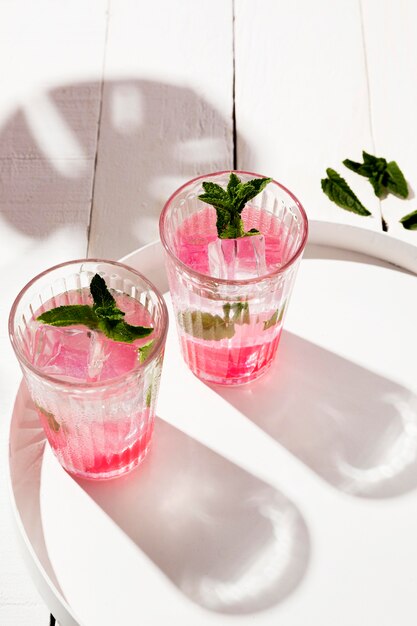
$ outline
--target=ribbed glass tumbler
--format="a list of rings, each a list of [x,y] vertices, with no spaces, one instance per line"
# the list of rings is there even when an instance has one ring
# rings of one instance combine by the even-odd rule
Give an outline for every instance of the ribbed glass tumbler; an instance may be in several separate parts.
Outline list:
[[[147,453],[151,440],[168,324],[168,317],[165,302],[154,286],[143,276],[131,268],[116,262],[90,259],[73,261],[56,266],[37,276],[23,288],[17,297],[10,312],[9,327],[10,338],[47,439],[60,463],[67,471],[77,476],[90,479],[109,479],[128,472],[140,463]],[[101,332],[80,324],[57,327],[38,322],[37,317],[43,312],[61,306],[94,304],[89,285],[95,274],[99,274],[104,280],[119,309],[124,312],[124,320],[127,324],[152,328],[149,336],[129,342],[115,341]]]
[[[308,224],[304,209],[293,194],[274,180],[243,209],[242,217],[246,231],[257,229],[262,235],[229,239],[218,239],[216,225],[216,210],[199,200],[198,195],[203,192],[202,182],[206,181],[216,183],[226,189],[231,171],[199,176],[178,189],[167,201],[160,218],[160,235],[165,251],[167,271],[182,353],[186,362],[194,374],[204,381],[226,385],[242,384],[256,379],[268,369],[276,353],[284,319],[299,263],[307,240]],[[257,174],[237,171],[242,183],[261,176]]]

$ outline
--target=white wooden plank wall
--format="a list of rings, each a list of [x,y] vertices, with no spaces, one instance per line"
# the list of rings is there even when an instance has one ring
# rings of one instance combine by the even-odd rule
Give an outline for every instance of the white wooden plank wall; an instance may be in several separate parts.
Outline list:
[[[275,177],[294,191],[311,217],[356,224],[378,230],[381,228],[379,204],[368,183],[342,166],[343,158],[359,156],[362,148],[373,153],[373,143],[370,125],[366,69],[362,39],[359,2],[349,0],[330,0],[279,2],[275,0],[264,0],[261,11],[253,11],[254,5],[251,0],[236,0],[236,116],[238,132],[238,166]],[[334,168],[345,177],[374,216],[367,219],[342,211],[324,197],[320,183],[328,166]]]
[[[417,109],[417,48],[415,26],[417,22],[417,3],[410,0],[401,0],[397,2],[383,2],[383,11],[379,0],[363,0],[362,8],[369,76],[370,106],[376,153],[390,160],[396,160],[402,169],[413,190],[408,200],[404,201],[391,195],[382,201],[382,212],[387,223],[390,234],[413,243],[417,240],[416,232],[406,231],[398,221],[403,215],[417,209],[417,131],[416,113]]]
[[[159,0],[153,4],[152,11],[143,11],[143,4],[127,0],[119,0],[111,4],[105,64],[105,82],[104,90],[89,251],[90,255],[116,258],[158,237],[158,218],[164,202],[179,185],[200,173],[231,168],[233,164],[233,127],[232,122],[233,100],[233,57],[232,0],[212,0],[208,2]]]
[[[417,243],[417,233],[404,231],[397,219],[417,207],[415,197],[405,202],[391,196],[379,203],[366,180],[352,174],[341,165],[343,158],[359,159],[362,148],[398,161],[413,189],[417,189],[417,85],[414,78],[417,74],[417,4],[412,0],[315,0],[262,0],[198,0],[139,2],[135,0],[75,0],[71,2],[0,0],[0,266],[3,274],[0,314],[0,377],[2,462],[6,461],[7,428],[15,392],[18,368],[7,340],[6,317],[16,291],[37,272],[54,263],[79,256],[90,255],[117,258],[156,237],[158,215],[165,199],[180,183],[198,174],[233,167],[235,114],[237,167],[276,177],[297,194],[311,217],[359,225],[375,230],[382,230],[381,211],[391,234]],[[7,509],[7,496],[3,480],[0,486],[0,624],[7,626],[47,626],[49,613],[34,590],[18,554]],[[364,219],[337,208],[321,193],[320,180],[329,166],[341,172],[373,215]]]

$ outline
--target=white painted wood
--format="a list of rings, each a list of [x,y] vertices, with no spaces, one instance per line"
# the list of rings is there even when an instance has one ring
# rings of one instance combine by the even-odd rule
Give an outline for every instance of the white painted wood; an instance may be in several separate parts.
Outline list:
[[[93,166],[95,157],[101,76],[104,52],[107,2],[102,0],[73,0],[69,3],[42,0],[32,3],[21,0],[2,0],[0,8],[0,269],[2,278],[0,316],[0,417],[1,469],[7,458],[6,440],[11,408],[18,386],[19,370],[7,336],[7,316],[13,300],[22,286],[38,272],[55,263],[74,257],[85,256],[87,248],[87,232],[91,203]],[[37,593],[22,560],[14,536],[5,481],[0,480],[0,624],[7,626],[48,626],[50,612]]]
[[[380,230],[379,204],[365,180],[346,169],[341,163],[343,159],[355,155],[359,149],[372,149],[365,61],[363,49],[359,4],[350,0],[318,0],[314,2],[307,0],[266,0],[255,10],[252,0],[236,0],[235,30],[236,68],[236,115],[238,134],[238,167],[274,177],[292,190],[303,204],[309,217],[354,224],[371,229]],[[366,219],[338,208],[322,193],[320,183],[327,167],[332,167],[344,177],[374,216]]]
[[[109,626],[132,622],[132,615],[148,626],[161,626],[169,621],[193,626],[258,625],[387,626],[414,626],[417,501],[416,383],[414,373],[417,333],[413,328],[417,307],[416,276],[366,254],[370,245],[379,258],[390,258],[392,240],[388,235],[346,227],[343,241],[341,225],[315,224],[296,283],[277,360],[268,374],[255,385],[232,389],[206,386],[191,374],[179,355],[175,327],[170,328],[161,386],[153,450],[143,465],[126,478],[106,483],[74,480],[60,468],[49,447],[36,445],[43,437],[26,394],[20,394],[11,432],[11,468],[16,504],[29,540],[48,575],[57,581],[73,612],[84,626]],[[126,262],[150,274],[163,292],[168,288],[158,243],[127,258]],[[394,240],[392,248],[401,251],[398,261],[416,269],[415,247]],[[343,249],[324,247],[332,227]],[[32,475],[21,471],[29,462],[34,469]],[[400,310],[402,324],[391,325]],[[361,253],[348,251],[351,244]]]
[[[144,4],[131,0],[118,0],[111,3],[106,57],[102,115],[89,251],[90,255],[116,258],[156,238],[158,234],[158,218],[164,202],[179,185],[196,175],[232,167],[232,77],[233,67],[232,44],[232,0],[215,0],[211,2],[188,0],[177,2],[157,0],[145,10]]]
[[[417,209],[417,200],[415,196],[417,189],[417,168],[416,164],[417,144],[417,83],[415,79],[417,72],[417,42],[415,25],[417,24],[417,3],[413,0],[402,0],[398,2],[381,2],[377,0],[362,0],[362,7],[369,79],[372,121],[376,155],[397,161],[412,189],[409,199],[403,200],[390,195],[382,201],[382,211],[389,228],[390,233],[404,240],[417,244],[417,232],[406,231],[398,221],[402,216]]]

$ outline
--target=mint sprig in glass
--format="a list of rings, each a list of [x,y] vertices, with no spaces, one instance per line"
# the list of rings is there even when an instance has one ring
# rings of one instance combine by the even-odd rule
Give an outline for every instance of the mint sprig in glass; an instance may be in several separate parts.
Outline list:
[[[204,181],[202,185],[204,193],[197,196],[200,200],[214,207],[216,211],[216,225],[218,237],[222,239],[231,239],[249,236],[260,235],[259,231],[255,227],[246,232],[242,216],[242,212],[248,202],[257,196],[266,186],[273,179],[269,178],[255,178],[243,183],[236,173],[231,172],[226,189],[216,183],[208,181]]]
[[[92,305],[81,304],[63,305],[42,312],[37,318],[38,322],[57,327],[64,327],[76,325],[83,325],[89,329],[102,332],[106,337],[118,342],[131,343],[137,339],[145,338],[153,331],[153,327],[137,326],[127,323],[124,318],[126,313],[119,308],[114,297],[110,292],[104,280],[99,274],[95,274],[91,281],[89,289],[93,301]]]
[[[245,172],[228,171],[198,177],[177,190],[166,203],[160,218],[160,236],[165,249],[168,275],[182,353],[186,362],[194,374],[205,381],[228,385],[242,384],[256,379],[270,367],[277,350],[289,298],[299,261],[306,242],[308,225],[304,209],[292,193],[271,178]]]

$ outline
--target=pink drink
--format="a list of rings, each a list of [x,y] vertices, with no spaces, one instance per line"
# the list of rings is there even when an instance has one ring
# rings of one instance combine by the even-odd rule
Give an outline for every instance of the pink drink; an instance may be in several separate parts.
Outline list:
[[[209,381],[218,382],[220,377],[223,384],[237,384],[250,381],[270,365],[278,347],[281,331],[284,312],[276,308],[264,308],[260,312],[259,305],[248,303],[248,315],[240,317],[239,323],[235,323],[233,336],[218,340],[191,337],[180,324],[179,332],[184,357],[189,366],[196,375]],[[176,235],[179,242],[179,259],[190,268],[209,275],[208,244],[218,238],[215,222],[215,213],[208,206],[181,225]],[[243,213],[245,229],[258,228],[265,237],[265,252],[267,271],[270,272],[280,266],[284,240],[280,233],[281,229],[278,221],[268,213],[247,207]],[[204,310],[223,317],[225,301],[212,302],[208,300],[202,304]],[[194,235],[194,227],[197,221],[199,226],[204,223],[205,236]],[[247,258],[247,267],[251,266],[251,258]]]
[[[77,474],[98,475],[112,475],[122,469],[138,463],[146,454],[152,433],[153,422],[149,419],[150,407],[150,397],[146,407],[132,405],[128,416],[121,406],[111,413],[106,412],[108,399],[111,408],[111,393],[108,398],[104,392],[99,398],[106,413],[99,412],[101,418],[97,419],[91,402],[87,414],[80,414],[78,404],[73,409],[65,402],[55,404],[52,411],[47,399],[35,406],[51,446],[62,464],[67,467],[77,466]],[[112,341],[99,332],[90,330],[84,326],[53,327],[39,323],[33,319],[27,328],[26,357],[40,372],[67,382],[79,383],[106,382],[129,373],[137,366],[139,356],[138,348],[148,342],[149,338],[136,340],[131,344]],[[153,326],[151,316],[141,304],[128,296],[115,294],[117,306],[126,313],[125,320],[130,325]],[[89,289],[67,293],[47,302],[36,313],[35,318],[46,310],[66,304],[93,304]],[[119,392],[128,399],[129,395],[128,382],[122,382]],[[151,394],[151,385],[148,391],[144,388],[141,395]]]
[[[60,463],[67,471],[84,478],[111,478],[127,472],[138,464],[146,456],[152,436],[156,399],[159,385],[167,323],[167,312],[162,298],[151,289],[150,284],[133,270],[117,263],[84,261],[61,265],[51,270],[51,285],[45,289],[43,284],[36,290],[38,277],[19,294],[10,316],[12,340],[37,412],[49,442]],[[155,328],[147,337],[128,343],[111,340],[99,331],[92,330],[82,325],[56,327],[37,322],[36,318],[43,312],[64,305],[94,304],[88,286],[97,268],[109,271],[104,276],[119,309],[125,313],[124,321],[131,325]],[[69,265],[77,266],[79,273],[60,276],[68,270]],[[152,345],[145,353],[139,349],[151,341]]]
[[[257,378],[268,369],[276,353],[281,334],[282,326],[297,268],[307,238],[307,220],[303,209],[294,196],[274,180],[243,209],[242,216],[245,232],[255,229],[262,235],[228,240],[219,240],[216,225],[216,210],[199,200],[203,181],[215,183],[225,189],[228,183],[230,172],[220,172],[194,179],[175,192],[165,205],[160,221],[160,234],[166,253],[168,276],[183,357],[194,374],[205,381],[227,385],[243,384]],[[260,176],[243,172],[235,172],[243,182]]]

